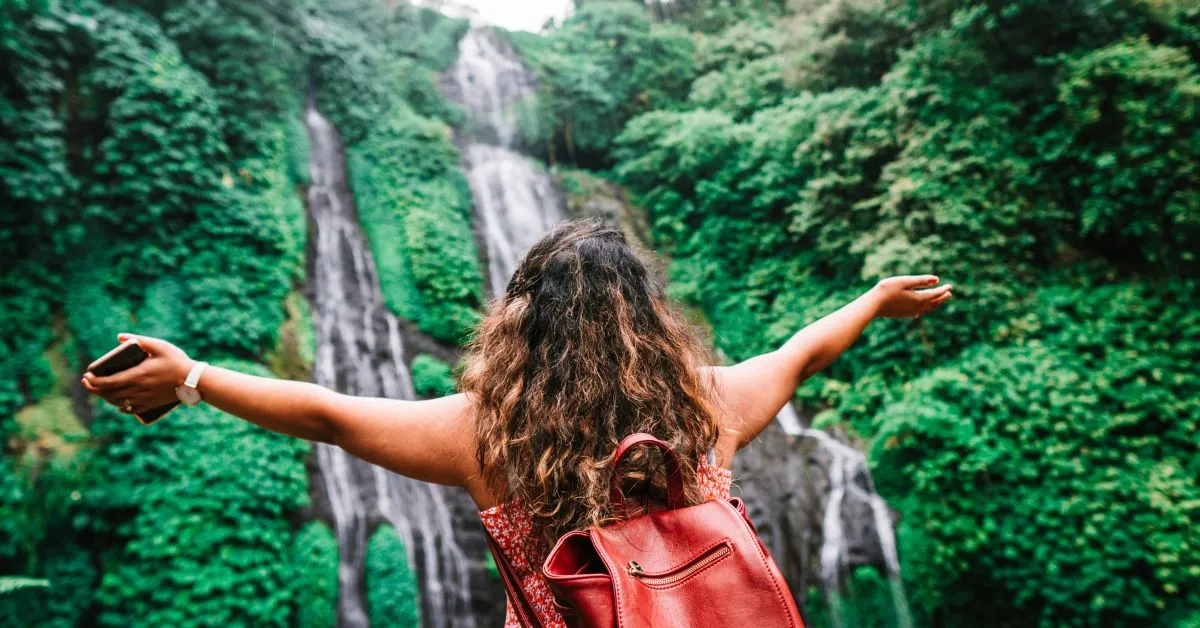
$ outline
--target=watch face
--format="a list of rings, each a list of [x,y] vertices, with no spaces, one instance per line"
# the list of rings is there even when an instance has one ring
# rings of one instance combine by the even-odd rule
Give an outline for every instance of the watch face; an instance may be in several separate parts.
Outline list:
[[[185,386],[180,386],[175,389],[178,398],[185,404],[191,406],[198,404],[201,400],[201,396],[199,392],[196,388]]]

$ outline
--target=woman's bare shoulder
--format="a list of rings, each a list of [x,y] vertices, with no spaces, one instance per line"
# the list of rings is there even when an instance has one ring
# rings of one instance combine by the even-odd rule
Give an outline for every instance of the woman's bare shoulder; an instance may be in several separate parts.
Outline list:
[[[458,456],[464,463],[462,485],[476,504],[479,510],[484,510],[497,504],[488,489],[477,460],[477,414],[473,396],[469,393],[459,393],[435,400],[444,404],[444,411],[454,416],[454,433],[453,438],[459,451]]]
[[[709,393],[719,431],[716,447],[718,465],[729,470],[734,453],[744,444],[746,427],[745,419],[739,414],[737,400],[732,398],[728,383],[727,367],[713,365],[701,368],[701,375]]]

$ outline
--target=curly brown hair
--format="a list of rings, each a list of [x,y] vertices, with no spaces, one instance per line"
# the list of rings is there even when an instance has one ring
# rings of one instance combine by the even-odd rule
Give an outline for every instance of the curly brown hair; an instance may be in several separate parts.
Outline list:
[[[625,517],[608,503],[616,446],[624,436],[645,431],[671,444],[680,459],[687,503],[704,501],[697,479],[699,459],[715,445],[718,433],[710,376],[702,367],[712,363],[707,344],[666,297],[661,281],[656,280],[619,230],[595,219],[564,223],[532,247],[514,273],[503,297],[495,300],[470,343],[460,385],[472,400],[476,417],[477,459],[489,489],[498,501],[519,503],[532,516],[533,538],[525,551],[533,558],[543,556],[557,538],[568,531],[607,524]],[[647,499],[661,493],[665,480],[660,454],[643,446],[626,457],[619,472],[626,490]]]

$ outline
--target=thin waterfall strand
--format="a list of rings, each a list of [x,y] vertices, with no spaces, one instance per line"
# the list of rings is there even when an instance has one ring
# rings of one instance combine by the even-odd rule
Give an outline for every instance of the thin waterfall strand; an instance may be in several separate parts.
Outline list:
[[[312,183],[308,191],[309,212],[316,229],[312,279],[313,313],[317,335],[316,383],[348,394],[410,399],[415,397],[398,322],[383,304],[374,261],[353,210],[353,201],[346,183],[341,141],[336,131],[310,101],[304,119],[310,135],[310,168]],[[339,547],[339,626],[356,628],[368,626],[363,576],[368,527],[381,520],[393,526],[403,541],[422,594],[423,622],[425,626],[474,626],[468,563],[456,537],[449,514],[448,488],[411,480],[358,460],[336,446],[320,444],[317,453],[318,466],[333,515]]]

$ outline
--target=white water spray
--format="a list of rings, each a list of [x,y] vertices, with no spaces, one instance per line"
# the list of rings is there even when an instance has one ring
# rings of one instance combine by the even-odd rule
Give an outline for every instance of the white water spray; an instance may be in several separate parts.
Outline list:
[[[549,175],[540,164],[516,151],[518,113],[525,100],[533,96],[535,87],[533,75],[495,31],[487,28],[472,28],[460,42],[458,59],[446,75],[459,102],[468,113],[467,145],[463,152],[463,162],[475,201],[476,214],[486,246],[489,269],[489,285],[493,295],[502,293],[512,273],[527,249],[563,219],[562,200]]]

